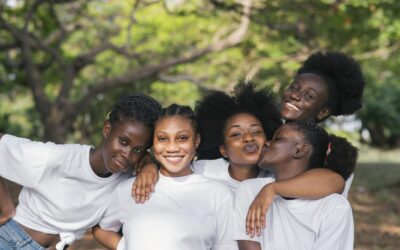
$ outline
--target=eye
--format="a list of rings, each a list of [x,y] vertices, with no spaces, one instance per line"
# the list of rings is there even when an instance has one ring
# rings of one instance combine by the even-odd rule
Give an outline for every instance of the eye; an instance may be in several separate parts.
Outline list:
[[[168,141],[167,140],[167,138],[162,136],[158,136],[160,137],[157,137],[157,141],[162,142]]]
[[[298,88],[298,84],[294,83],[290,85],[289,85],[288,89],[291,90],[297,90]]]
[[[125,138],[119,138],[119,143],[124,146],[127,146],[129,143],[127,139]]]
[[[177,141],[183,142],[181,141],[187,141],[189,138],[189,136],[179,136],[177,137]]]
[[[132,149],[133,153],[138,154],[140,154],[144,152],[145,150],[142,148],[134,148]]]
[[[259,134],[263,134],[264,133],[263,130],[256,130],[252,131],[252,133],[258,135]]]
[[[243,133],[237,132],[232,132],[230,135],[230,137],[240,137],[242,134]]]
[[[306,100],[312,100],[313,98],[314,97],[310,94],[308,93],[304,93],[306,94],[304,95]]]

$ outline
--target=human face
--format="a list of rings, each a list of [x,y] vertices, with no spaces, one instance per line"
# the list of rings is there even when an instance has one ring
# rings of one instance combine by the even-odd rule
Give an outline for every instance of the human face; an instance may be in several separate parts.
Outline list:
[[[186,118],[180,116],[164,117],[156,123],[153,142],[153,146],[154,156],[161,165],[160,171],[163,175],[171,177],[177,177],[191,174],[190,164],[194,157],[196,152],[196,149],[200,142],[200,137],[195,131],[191,121]]]
[[[323,106],[327,103],[328,97],[328,88],[326,82],[318,75],[311,73],[305,73],[296,76],[293,83],[287,88],[283,94],[281,102],[281,117],[288,121],[318,121],[323,119],[330,115],[330,109]]]
[[[220,151],[222,156],[229,159],[230,166],[252,166],[257,165],[261,150],[266,141],[266,137],[260,121],[253,115],[246,113],[241,113],[233,116],[228,119],[225,125],[224,132],[224,145],[220,145]]]
[[[103,128],[103,135],[104,137],[102,153],[104,164],[107,171],[111,173],[126,172],[133,169],[134,164],[138,162],[145,153],[146,149],[151,146],[151,129],[140,122],[132,121],[118,121],[112,125],[108,122],[106,122]]]
[[[277,129],[272,139],[266,143],[263,149],[260,157],[259,166],[263,168],[268,168],[277,171],[280,166],[290,165],[288,164],[292,159],[297,150],[296,146],[303,141],[303,135],[298,131],[294,129],[292,125],[286,124]]]

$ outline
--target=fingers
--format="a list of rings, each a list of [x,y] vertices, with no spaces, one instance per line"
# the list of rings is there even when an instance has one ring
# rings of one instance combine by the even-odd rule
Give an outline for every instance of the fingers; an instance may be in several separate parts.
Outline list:
[[[254,224],[256,216],[255,215],[255,209],[253,205],[249,208],[249,210],[246,219],[246,234],[253,238],[255,234],[255,224]]]

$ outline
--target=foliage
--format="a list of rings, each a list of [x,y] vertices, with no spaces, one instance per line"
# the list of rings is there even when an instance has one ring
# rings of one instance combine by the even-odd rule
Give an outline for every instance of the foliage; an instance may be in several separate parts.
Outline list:
[[[371,144],[379,146],[396,146],[400,144],[399,125],[399,104],[400,89],[396,84],[400,71],[398,54],[400,49],[400,2],[395,0],[310,0],[240,0],[127,0],[85,1],[81,0],[57,1],[21,1],[14,5],[6,4],[0,5],[0,91],[1,118],[0,128],[5,131],[35,137],[43,137],[57,141],[74,140],[94,142],[100,139],[99,131],[106,110],[115,98],[127,92],[138,91],[152,94],[164,104],[176,102],[192,105],[204,89],[213,88],[229,91],[240,77],[252,78],[262,86],[271,86],[275,92],[281,92],[290,81],[302,61],[311,53],[317,50],[338,50],[351,54],[362,64],[368,83],[364,98],[365,106],[358,116],[362,123],[362,129],[371,132]],[[6,106],[17,99],[25,102],[12,108]],[[381,138],[379,142],[374,138],[375,133]],[[64,130],[53,130],[55,126]]]

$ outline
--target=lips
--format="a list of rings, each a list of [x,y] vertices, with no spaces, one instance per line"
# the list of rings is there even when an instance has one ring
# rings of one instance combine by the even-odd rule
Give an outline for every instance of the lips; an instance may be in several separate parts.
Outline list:
[[[257,144],[253,143],[249,143],[247,144],[243,147],[243,151],[247,153],[258,153],[259,150],[259,146]]]
[[[116,165],[118,169],[123,170],[127,169],[128,167],[128,165],[124,163],[124,162],[117,159],[114,159],[115,165]]]
[[[172,164],[178,164],[184,157],[185,156],[175,155],[166,155],[168,156],[163,156],[166,160],[167,161]]]
[[[298,111],[299,109],[298,107],[293,104],[289,102],[284,102],[284,108],[285,108],[289,110],[293,110]]]

